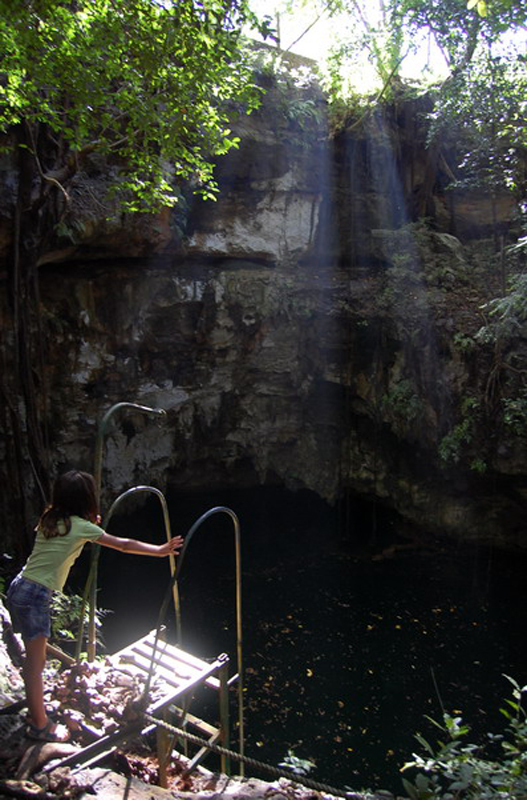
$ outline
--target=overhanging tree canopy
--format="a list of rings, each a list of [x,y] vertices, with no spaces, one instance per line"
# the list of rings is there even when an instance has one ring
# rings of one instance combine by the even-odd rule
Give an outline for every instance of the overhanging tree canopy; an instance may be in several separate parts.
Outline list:
[[[46,357],[49,342],[40,312],[38,266],[69,203],[68,188],[89,154],[96,151],[112,160],[113,189],[127,210],[147,211],[177,204],[181,181],[206,197],[214,196],[213,161],[237,142],[228,125],[236,111],[248,112],[258,103],[259,91],[255,86],[242,30],[253,25],[266,32],[249,10],[247,0],[0,0],[0,145],[13,156],[16,181],[5,194],[13,237],[6,269],[1,276],[3,292],[0,308],[5,327],[3,361],[0,365],[0,423],[6,435],[3,485],[9,487],[5,525],[28,524],[26,500],[33,481],[46,498],[50,471],[50,411],[48,404]]]
[[[442,53],[452,73],[467,66],[473,58],[491,45],[499,44],[503,35],[527,25],[527,0],[488,0],[484,6],[476,0],[373,0],[301,0],[300,4],[317,21],[323,16],[333,19],[330,65],[335,87],[346,85],[342,78],[343,73],[350,72],[355,79],[351,84],[362,88],[364,67],[368,61],[373,67],[382,83],[398,78],[408,57],[419,49],[422,63],[426,53],[436,55],[438,50]],[[290,0],[283,0],[285,8],[298,14],[298,3],[293,4]],[[412,77],[419,77],[415,68]]]
[[[85,155],[95,149],[107,154],[118,154],[126,168],[119,186],[135,209],[151,205],[173,205],[177,200],[167,174],[188,180],[205,195],[214,189],[211,158],[228,150],[236,141],[229,128],[229,117],[235,109],[250,110],[259,99],[252,80],[246,49],[241,46],[241,29],[248,24],[258,24],[243,0],[50,0],[1,0],[0,5],[0,130],[6,131],[16,124],[26,125],[33,155],[38,159],[37,128],[43,124],[57,145],[51,162],[38,164],[44,179],[62,183]]]

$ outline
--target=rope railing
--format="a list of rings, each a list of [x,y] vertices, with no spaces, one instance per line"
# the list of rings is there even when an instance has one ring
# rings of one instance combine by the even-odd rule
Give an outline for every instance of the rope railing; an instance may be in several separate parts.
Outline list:
[[[240,761],[247,765],[267,772],[277,777],[284,777],[296,784],[322,792],[351,800],[359,797],[364,800],[365,796],[338,788],[303,777],[298,776],[291,772],[236,752],[206,740],[198,736],[155,717],[145,711],[141,714],[147,721],[170,732],[176,737],[183,738],[198,746],[207,748],[212,752]]]

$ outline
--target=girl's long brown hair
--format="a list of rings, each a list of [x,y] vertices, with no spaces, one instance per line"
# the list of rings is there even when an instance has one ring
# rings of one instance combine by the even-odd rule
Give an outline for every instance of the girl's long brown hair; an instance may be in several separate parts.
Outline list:
[[[71,529],[71,516],[75,515],[95,522],[98,512],[98,508],[94,477],[88,473],[72,470],[58,477],[53,486],[51,503],[45,508],[40,518],[37,528],[47,538],[66,535]]]

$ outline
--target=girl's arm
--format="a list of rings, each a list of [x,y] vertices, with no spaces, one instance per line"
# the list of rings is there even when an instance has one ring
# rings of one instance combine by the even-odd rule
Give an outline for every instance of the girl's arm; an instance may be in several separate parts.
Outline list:
[[[113,536],[105,532],[96,542],[101,545],[121,551],[126,553],[162,557],[177,553],[182,546],[184,540],[180,535],[172,538],[167,542],[161,545],[156,545],[138,540]]]

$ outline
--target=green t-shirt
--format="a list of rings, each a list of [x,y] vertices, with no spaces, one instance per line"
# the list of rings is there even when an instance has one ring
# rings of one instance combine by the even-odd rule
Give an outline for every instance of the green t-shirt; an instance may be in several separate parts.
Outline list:
[[[61,591],[65,583],[72,565],[80,554],[85,543],[89,541],[95,541],[101,537],[104,532],[102,528],[78,516],[71,516],[71,529],[67,534],[50,538],[45,538],[41,531],[37,529],[37,534],[32,552],[23,570],[23,576],[53,590]]]

